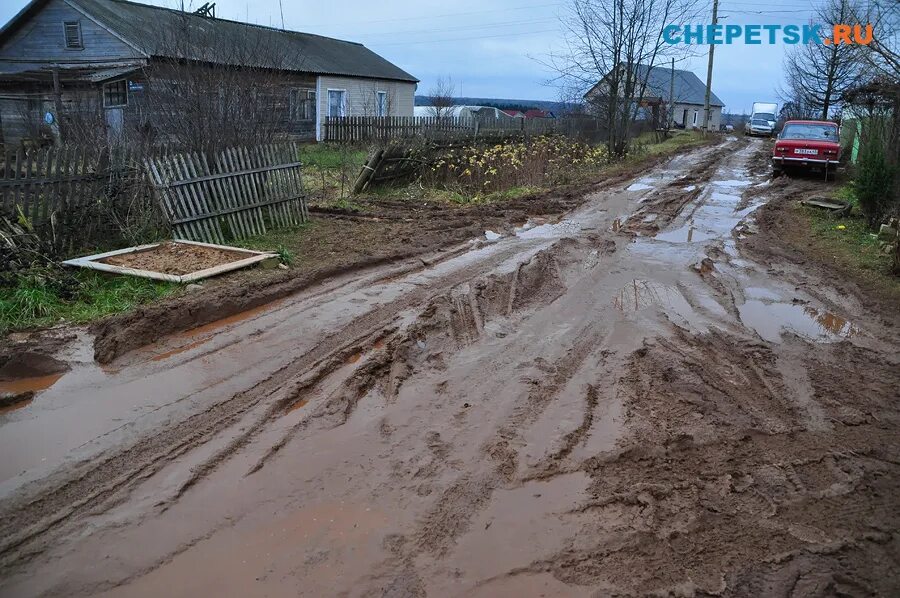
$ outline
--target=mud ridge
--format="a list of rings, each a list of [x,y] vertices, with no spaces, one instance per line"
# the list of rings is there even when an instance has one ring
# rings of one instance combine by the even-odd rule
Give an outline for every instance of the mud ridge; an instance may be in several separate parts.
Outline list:
[[[380,331],[401,311],[422,301],[426,291],[417,289],[394,302],[378,308],[357,319],[343,329],[325,337],[317,346],[254,387],[219,403],[172,426],[158,431],[92,466],[84,465],[74,471],[69,467],[47,479],[25,487],[0,505],[0,563],[8,567],[37,555],[48,545],[50,532],[56,528],[74,526],[83,514],[107,507],[141,480],[156,472],[178,455],[207,441],[237,421],[261,401],[268,399],[291,379],[299,376],[336,352],[358,344],[364,339]],[[435,287],[452,287],[479,270],[481,265],[453,273],[441,281],[435,281]],[[21,550],[25,545],[35,543],[36,549]],[[505,253],[492,258],[498,262],[506,258]]]

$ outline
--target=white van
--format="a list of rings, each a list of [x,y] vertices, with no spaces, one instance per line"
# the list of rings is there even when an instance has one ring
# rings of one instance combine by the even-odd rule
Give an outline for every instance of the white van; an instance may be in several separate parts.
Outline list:
[[[745,126],[745,134],[751,136],[758,135],[771,137],[775,135],[776,117],[778,105],[775,103],[754,102],[750,119]]]

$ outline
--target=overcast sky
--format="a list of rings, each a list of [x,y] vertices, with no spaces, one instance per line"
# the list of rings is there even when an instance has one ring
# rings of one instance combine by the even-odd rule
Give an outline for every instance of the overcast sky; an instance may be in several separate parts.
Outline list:
[[[562,33],[559,17],[569,4],[564,0],[555,2],[535,0],[456,0],[450,3],[425,0],[391,0],[380,3],[360,0],[283,2],[285,28],[361,42],[421,80],[418,93],[425,93],[439,76],[451,76],[457,88],[457,95],[517,99],[557,100],[559,91],[546,83],[554,74],[540,60],[561,49]],[[775,101],[785,45],[724,45],[716,47],[713,89],[731,112],[749,111],[752,101]],[[804,24],[823,0],[722,0],[718,14],[729,17],[723,23]],[[217,17],[280,26],[279,0],[216,0]],[[705,52],[681,65],[705,81],[707,56]],[[4,23],[28,3],[24,0],[4,0],[0,9],[0,18]],[[146,3],[172,7],[178,6],[177,0],[150,0]]]

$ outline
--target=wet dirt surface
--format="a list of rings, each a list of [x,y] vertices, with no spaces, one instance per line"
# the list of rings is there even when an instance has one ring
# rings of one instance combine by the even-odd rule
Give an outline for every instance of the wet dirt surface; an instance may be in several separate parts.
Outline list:
[[[749,244],[767,231],[757,212],[789,191],[755,168],[763,141],[730,139],[724,147],[697,149],[595,193],[564,218],[528,218],[512,230],[484,225],[465,247],[423,264],[394,263],[325,282],[223,322],[166,338],[98,367],[87,334],[68,349],[69,370],[24,408],[0,415],[0,564],[5,595],[531,596],[664,595],[722,596],[895,595],[900,591],[898,408],[900,329],[886,324],[894,315],[832,284],[824,266],[804,269],[786,253]]]

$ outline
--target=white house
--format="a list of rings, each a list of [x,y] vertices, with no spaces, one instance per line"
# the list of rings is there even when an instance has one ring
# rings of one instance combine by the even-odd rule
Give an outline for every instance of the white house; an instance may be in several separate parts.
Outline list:
[[[672,110],[672,118],[675,125],[687,128],[702,128],[704,117],[706,85],[692,72],[678,69],[674,69],[674,81],[672,68],[662,66],[649,68],[645,65],[637,65],[637,75],[640,81],[645,81],[646,85],[644,93],[640,100],[642,104],[660,104]],[[720,128],[723,103],[715,93],[710,93],[710,113],[709,130],[716,130]],[[592,100],[598,101],[601,97],[605,78],[596,84],[583,96],[589,105]],[[670,98],[670,89],[675,90]]]

